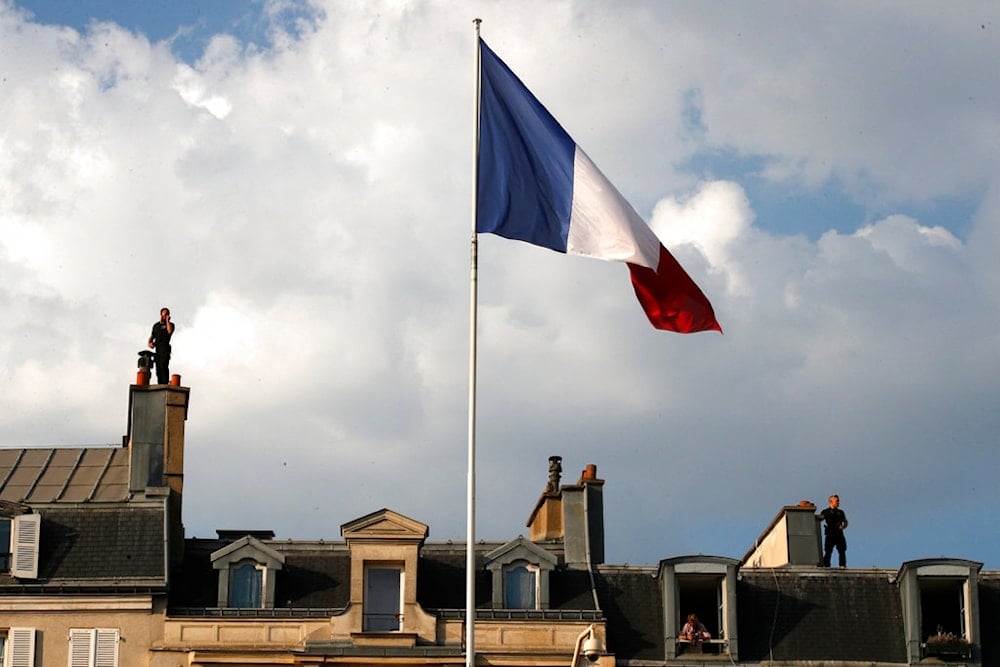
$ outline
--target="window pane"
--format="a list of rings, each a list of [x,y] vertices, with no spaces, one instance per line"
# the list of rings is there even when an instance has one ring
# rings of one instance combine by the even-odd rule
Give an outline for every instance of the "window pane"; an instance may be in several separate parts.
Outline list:
[[[376,632],[383,631],[398,631],[400,627],[400,618],[401,602],[400,593],[401,570],[393,568],[367,568],[366,573],[366,586],[364,602],[364,630]]]
[[[505,598],[504,607],[510,609],[536,609],[535,597],[536,583],[536,574],[523,565],[508,569],[504,574],[504,588]]]
[[[261,608],[262,571],[258,569],[255,563],[247,563],[231,569],[231,574],[229,596],[229,606],[239,608]]]
[[[7,572],[10,568],[10,563],[11,551],[10,547],[11,531],[11,520],[6,518],[0,518],[0,572]],[[2,652],[0,652],[0,667],[2,667],[2,663],[3,657]]]

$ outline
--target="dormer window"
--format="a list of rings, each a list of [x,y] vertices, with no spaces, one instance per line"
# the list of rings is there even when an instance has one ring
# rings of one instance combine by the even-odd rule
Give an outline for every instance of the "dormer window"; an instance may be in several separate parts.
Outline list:
[[[357,644],[366,646],[397,647],[436,643],[435,619],[422,609],[417,600],[417,592],[419,551],[429,533],[426,525],[388,509],[382,509],[341,525],[341,531],[350,552],[350,607],[341,619],[342,626]]]
[[[736,579],[739,561],[723,557],[699,555],[665,559],[660,562],[658,577],[661,583],[667,659],[672,660],[682,655],[694,653],[713,653],[727,655],[733,660],[738,658]],[[692,614],[697,617],[699,624],[704,626],[709,638],[693,640],[683,632],[688,618]]]
[[[283,554],[266,545],[251,535],[246,535],[231,544],[218,550],[211,555],[213,568],[219,570],[218,607],[256,609],[269,609],[274,607],[276,573],[283,568],[285,559]]]
[[[897,584],[900,588],[908,655],[912,663],[926,658],[968,660],[975,659],[980,644],[979,624],[978,575],[983,564],[959,559],[940,558],[910,561],[903,564],[897,576]]]
[[[532,610],[549,608],[549,574],[555,567],[557,560],[555,556],[522,536],[520,536],[485,555],[486,568],[492,573],[493,592],[492,603],[494,608]]]

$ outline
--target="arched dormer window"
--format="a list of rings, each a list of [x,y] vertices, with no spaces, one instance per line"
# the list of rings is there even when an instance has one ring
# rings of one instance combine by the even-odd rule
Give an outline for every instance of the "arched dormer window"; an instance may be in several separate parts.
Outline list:
[[[273,608],[277,572],[283,568],[285,556],[249,534],[214,552],[211,556],[213,568],[219,571],[218,596],[218,606],[236,608]]]
[[[555,567],[557,560],[555,556],[526,538],[520,536],[485,555],[485,566],[492,574],[492,604],[494,608],[536,610],[549,608],[549,574]]]

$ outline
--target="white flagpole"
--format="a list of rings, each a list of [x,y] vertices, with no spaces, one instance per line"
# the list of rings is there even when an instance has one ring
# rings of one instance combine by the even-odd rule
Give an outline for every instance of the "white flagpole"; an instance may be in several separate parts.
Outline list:
[[[479,43],[481,19],[473,19],[476,36],[475,134],[470,261],[470,323],[469,366],[468,466],[467,495],[467,532],[465,637],[466,667],[474,667],[476,659],[475,648],[475,445],[476,419],[477,338],[478,278],[478,243],[476,225],[478,202],[478,185],[481,81],[480,47]]]

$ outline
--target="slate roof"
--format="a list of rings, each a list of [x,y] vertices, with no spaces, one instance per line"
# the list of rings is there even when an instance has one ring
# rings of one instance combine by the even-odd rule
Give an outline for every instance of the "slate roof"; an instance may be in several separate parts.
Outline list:
[[[982,656],[982,664],[987,665],[995,665],[1000,664],[1000,633],[996,632],[995,628],[1000,627],[1000,572],[980,573],[979,582],[980,628],[980,636]]]
[[[421,551],[418,566],[418,576],[417,589],[418,600],[424,609],[466,609],[466,575],[465,566],[466,554],[464,544],[442,544],[426,543]],[[475,566],[476,608],[489,608],[492,592],[492,575],[484,569],[484,555],[497,546],[496,542],[489,545],[482,544],[476,551]]]
[[[350,561],[346,546],[341,543],[263,541],[267,546],[285,555],[285,565],[276,579],[275,596],[275,608],[308,608],[341,609],[348,605],[350,593]],[[168,604],[172,608],[212,608],[217,606],[218,584],[218,571],[212,568],[211,554],[229,544],[231,540],[193,538],[186,540],[183,561],[177,585],[171,587]]]
[[[906,663],[901,597],[890,571],[829,570],[816,568],[809,570],[741,570],[737,591],[739,642],[740,661],[848,661]]]
[[[30,448],[0,449],[0,500],[34,504],[124,501],[128,499],[129,469],[128,450],[124,446],[105,446],[77,448]]]
[[[17,580],[8,575],[0,575],[0,586],[6,593],[40,591],[58,587],[61,591],[70,588],[162,588],[166,585],[164,551],[164,510],[162,505],[133,505],[116,503],[102,506],[48,506],[35,509],[42,517],[40,538],[38,578],[34,580]]]
[[[350,593],[350,552],[343,542],[326,543],[297,541],[265,540],[264,544],[285,555],[285,566],[276,579],[275,608],[313,608],[341,609],[348,605]],[[465,544],[427,543],[421,550],[418,566],[417,594],[419,603],[426,610],[465,610]],[[187,539],[178,584],[170,588],[169,605],[172,609],[187,608],[211,608],[217,605],[218,572],[212,568],[210,555],[230,542],[218,539]],[[594,601],[588,573],[559,567],[550,574],[550,608],[560,610],[594,610]],[[476,590],[477,608],[487,609],[491,606],[492,576],[484,567],[484,555],[500,543],[480,543],[476,550]]]
[[[663,632],[664,619],[656,567],[608,566],[598,566],[595,576],[600,604],[606,618],[607,645],[614,652],[617,659],[663,661],[665,654]]]

